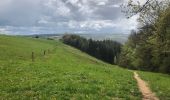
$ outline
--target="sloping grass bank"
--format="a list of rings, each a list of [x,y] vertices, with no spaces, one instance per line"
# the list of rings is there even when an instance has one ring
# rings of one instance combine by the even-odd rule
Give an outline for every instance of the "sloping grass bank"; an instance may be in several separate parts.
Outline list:
[[[107,100],[116,99],[137,100],[141,98],[141,96],[139,92],[135,81],[133,78],[133,73],[127,70],[105,63],[90,56],[78,50],[71,47],[55,41],[49,41],[40,39],[36,39],[20,37],[0,36],[0,82],[0,99],[10,99],[14,100],[21,99],[48,99],[67,100],[71,99],[76,100]],[[32,62],[30,58],[30,54],[33,50],[37,54],[36,57],[35,62]],[[43,56],[42,52],[44,49],[51,49],[54,51]]]

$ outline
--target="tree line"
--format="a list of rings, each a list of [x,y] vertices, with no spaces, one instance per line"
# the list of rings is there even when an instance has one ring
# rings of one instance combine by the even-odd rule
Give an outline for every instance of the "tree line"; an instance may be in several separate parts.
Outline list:
[[[115,41],[109,40],[103,40],[103,41],[88,39],[84,38],[77,35],[71,34],[67,34],[63,36],[62,41],[66,44],[70,45],[79,49],[82,51],[87,53],[91,55],[92,56],[109,63],[112,64],[116,64],[117,62],[117,60],[121,51],[121,46],[123,46],[119,43]]]
[[[158,1],[160,0],[147,0],[147,2],[142,6],[136,4],[131,0],[127,6],[128,12],[135,14],[139,13],[138,23],[139,21],[138,31],[132,31],[130,36],[129,36],[128,40],[122,48],[122,51],[120,55],[119,65],[124,67],[126,68],[151,71],[157,72],[170,73],[170,1],[166,0]]]

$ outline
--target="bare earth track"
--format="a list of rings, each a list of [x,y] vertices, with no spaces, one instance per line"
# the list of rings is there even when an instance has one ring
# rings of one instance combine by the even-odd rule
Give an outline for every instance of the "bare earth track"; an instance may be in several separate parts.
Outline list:
[[[150,89],[147,85],[147,83],[143,80],[141,79],[137,73],[138,72],[134,72],[134,78],[136,79],[139,89],[143,96],[143,99],[141,100],[159,100],[155,95]]]

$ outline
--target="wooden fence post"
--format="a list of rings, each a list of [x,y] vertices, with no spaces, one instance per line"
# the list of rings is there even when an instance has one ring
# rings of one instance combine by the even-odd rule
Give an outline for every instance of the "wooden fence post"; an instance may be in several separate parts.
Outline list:
[[[46,50],[44,50],[44,57],[46,54]]]
[[[32,62],[34,62],[34,52],[32,52]]]

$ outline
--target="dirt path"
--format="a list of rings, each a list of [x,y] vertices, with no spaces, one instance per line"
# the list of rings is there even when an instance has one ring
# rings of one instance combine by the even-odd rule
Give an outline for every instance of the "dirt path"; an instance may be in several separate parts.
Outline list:
[[[141,100],[159,100],[155,95],[150,89],[147,85],[147,83],[141,79],[137,73],[138,72],[134,72],[134,77],[136,80],[138,84],[139,89],[143,96],[143,99]]]

